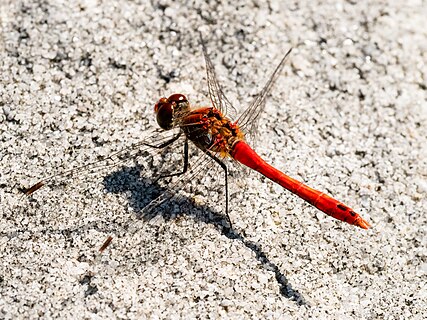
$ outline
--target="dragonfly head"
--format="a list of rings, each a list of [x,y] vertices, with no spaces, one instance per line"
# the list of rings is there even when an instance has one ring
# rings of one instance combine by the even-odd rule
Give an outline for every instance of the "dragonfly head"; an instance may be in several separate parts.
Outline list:
[[[167,98],[161,98],[155,105],[154,110],[157,116],[157,121],[159,125],[162,129],[168,130],[173,128],[173,124],[174,118],[180,113],[185,112],[189,110],[189,104],[187,99],[184,95],[180,94],[174,94]]]

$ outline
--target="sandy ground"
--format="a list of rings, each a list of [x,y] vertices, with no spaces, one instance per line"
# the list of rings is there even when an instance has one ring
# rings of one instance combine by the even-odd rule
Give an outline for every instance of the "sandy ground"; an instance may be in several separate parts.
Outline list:
[[[425,1],[243,1],[233,4],[207,4],[202,1],[149,3],[145,1],[29,1],[1,0],[0,77],[0,318],[89,318],[188,319],[192,318],[279,319],[423,319],[427,313],[426,261],[427,163],[427,5]],[[231,171],[230,192],[232,231],[224,227],[223,173],[216,167],[181,183],[153,179],[161,172],[180,169],[182,162],[182,141],[162,153],[129,151],[129,162],[91,174],[78,169],[77,178],[47,186],[25,199],[18,189],[35,183],[41,178],[97,159],[145,139],[156,127],[153,107],[158,98],[177,92],[185,93],[194,105],[209,105],[204,62],[197,32],[201,31],[228,99],[241,111],[251,102],[285,52],[291,47],[295,48],[266,105],[258,124],[256,150],[273,165],[313,187],[328,192],[356,210],[374,226],[367,231],[330,218],[287,191],[258,175],[235,166]],[[152,220],[139,220],[144,206],[170,186],[179,194],[154,210]],[[101,257],[96,251],[110,234],[115,239]],[[191,169],[196,170],[199,152],[191,145]]]

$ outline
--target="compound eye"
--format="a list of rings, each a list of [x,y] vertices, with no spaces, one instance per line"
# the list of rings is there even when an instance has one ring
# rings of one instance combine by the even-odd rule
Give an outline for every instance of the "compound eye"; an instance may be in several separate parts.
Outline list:
[[[168,99],[167,99],[163,97],[164,98],[159,99],[159,101],[155,104],[154,109],[155,113],[157,113],[160,107],[164,104],[165,104],[169,103]]]
[[[157,121],[159,125],[162,129],[167,130],[171,129],[173,126],[173,115],[174,111],[173,106],[171,103],[167,102],[163,103],[157,107],[156,113],[157,115]]]
[[[178,104],[182,102],[187,102],[187,98],[184,95],[180,94],[174,94],[170,96],[169,96],[168,100],[170,103],[174,103]]]

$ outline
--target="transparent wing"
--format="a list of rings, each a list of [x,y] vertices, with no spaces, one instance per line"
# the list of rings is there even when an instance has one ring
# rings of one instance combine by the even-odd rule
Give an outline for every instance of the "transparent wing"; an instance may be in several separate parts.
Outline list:
[[[154,216],[161,205],[173,198],[178,202],[185,196],[179,192],[182,189],[178,187],[183,181],[191,181],[202,172],[205,175],[217,164],[210,159],[206,154],[202,154],[196,161],[192,162],[190,167],[185,174],[181,176],[175,181],[167,186],[167,190],[160,195],[143,208],[142,213],[144,219],[147,220],[151,219]]]
[[[285,55],[270,77],[266,84],[247,109],[243,113],[238,119],[237,122],[242,130],[246,133],[253,135],[256,130],[258,118],[261,113],[264,109],[265,105],[265,100],[283,69],[287,59],[292,50],[292,47]]]
[[[195,185],[199,186],[199,179],[195,177],[201,175],[206,176],[213,168],[219,170],[220,166],[216,163],[206,154],[202,153],[196,160],[191,162],[187,171],[174,180],[167,184],[161,194],[146,204],[122,226],[118,232],[124,235],[131,236],[144,228],[145,223],[155,224],[162,217],[166,220],[174,218],[183,211],[182,208],[183,201],[187,199],[189,190]],[[112,240],[114,238],[110,235],[99,250],[101,252],[105,250]],[[218,218],[225,218],[225,216],[218,215]],[[219,175],[215,174],[211,176],[217,177]],[[171,208],[171,205],[176,206]]]
[[[46,177],[42,179],[32,186],[23,190],[24,194],[28,196],[44,186],[58,184],[65,181],[85,177],[91,175],[98,174],[104,171],[127,163],[131,161],[135,161],[139,158],[144,156],[149,150],[160,149],[176,141],[179,137],[181,133],[174,131],[169,131],[153,130],[152,134],[142,141],[134,144],[129,147],[111,154],[108,156],[96,161],[77,167]]]
[[[213,106],[220,111],[224,115],[231,119],[235,119],[237,114],[236,110],[231,104],[227,98],[224,94],[220,85],[218,82],[213,64],[208,55],[206,47],[201,34],[200,35],[200,40],[202,47],[206,65],[207,77],[209,95]]]

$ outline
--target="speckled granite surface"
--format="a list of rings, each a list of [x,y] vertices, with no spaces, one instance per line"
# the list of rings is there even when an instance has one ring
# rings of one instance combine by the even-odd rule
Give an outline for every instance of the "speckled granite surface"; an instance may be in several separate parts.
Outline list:
[[[0,318],[99,318],[172,319],[176,318],[357,319],[422,319],[426,311],[427,114],[427,6],[425,1],[303,1],[294,3],[278,1],[243,1],[230,4],[161,1],[157,4],[141,1],[1,1],[0,76]],[[194,105],[208,105],[205,68],[197,33],[201,30],[227,96],[240,111],[249,104],[287,49],[295,48],[260,118],[256,150],[279,169],[311,186],[326,191],[358,211],[374,226],[369,232],[332,219],[255,173],[232,171],[230,211],[234,229],[228,233],[222,226],[223,199],[221,171],[214,170],[178,187],[183,195],[166,203],[153,220],[137,222],[132,232],[122,231],[129,221],[136,220],[143,207],[169,183],[152,183],[155,173],[181,164],[179,145],[147,162],[144,153],[137,162],[40,190],[29,198],[22,198],[18,187],[31,185],[42,177],[82,164],[138,142],[156,127],[152,106],[159,97],[177,92],[185,93]],[[101,257],[95,254],[108,235],[116,237]],[[192,159],[198,159],[193,146]]]

